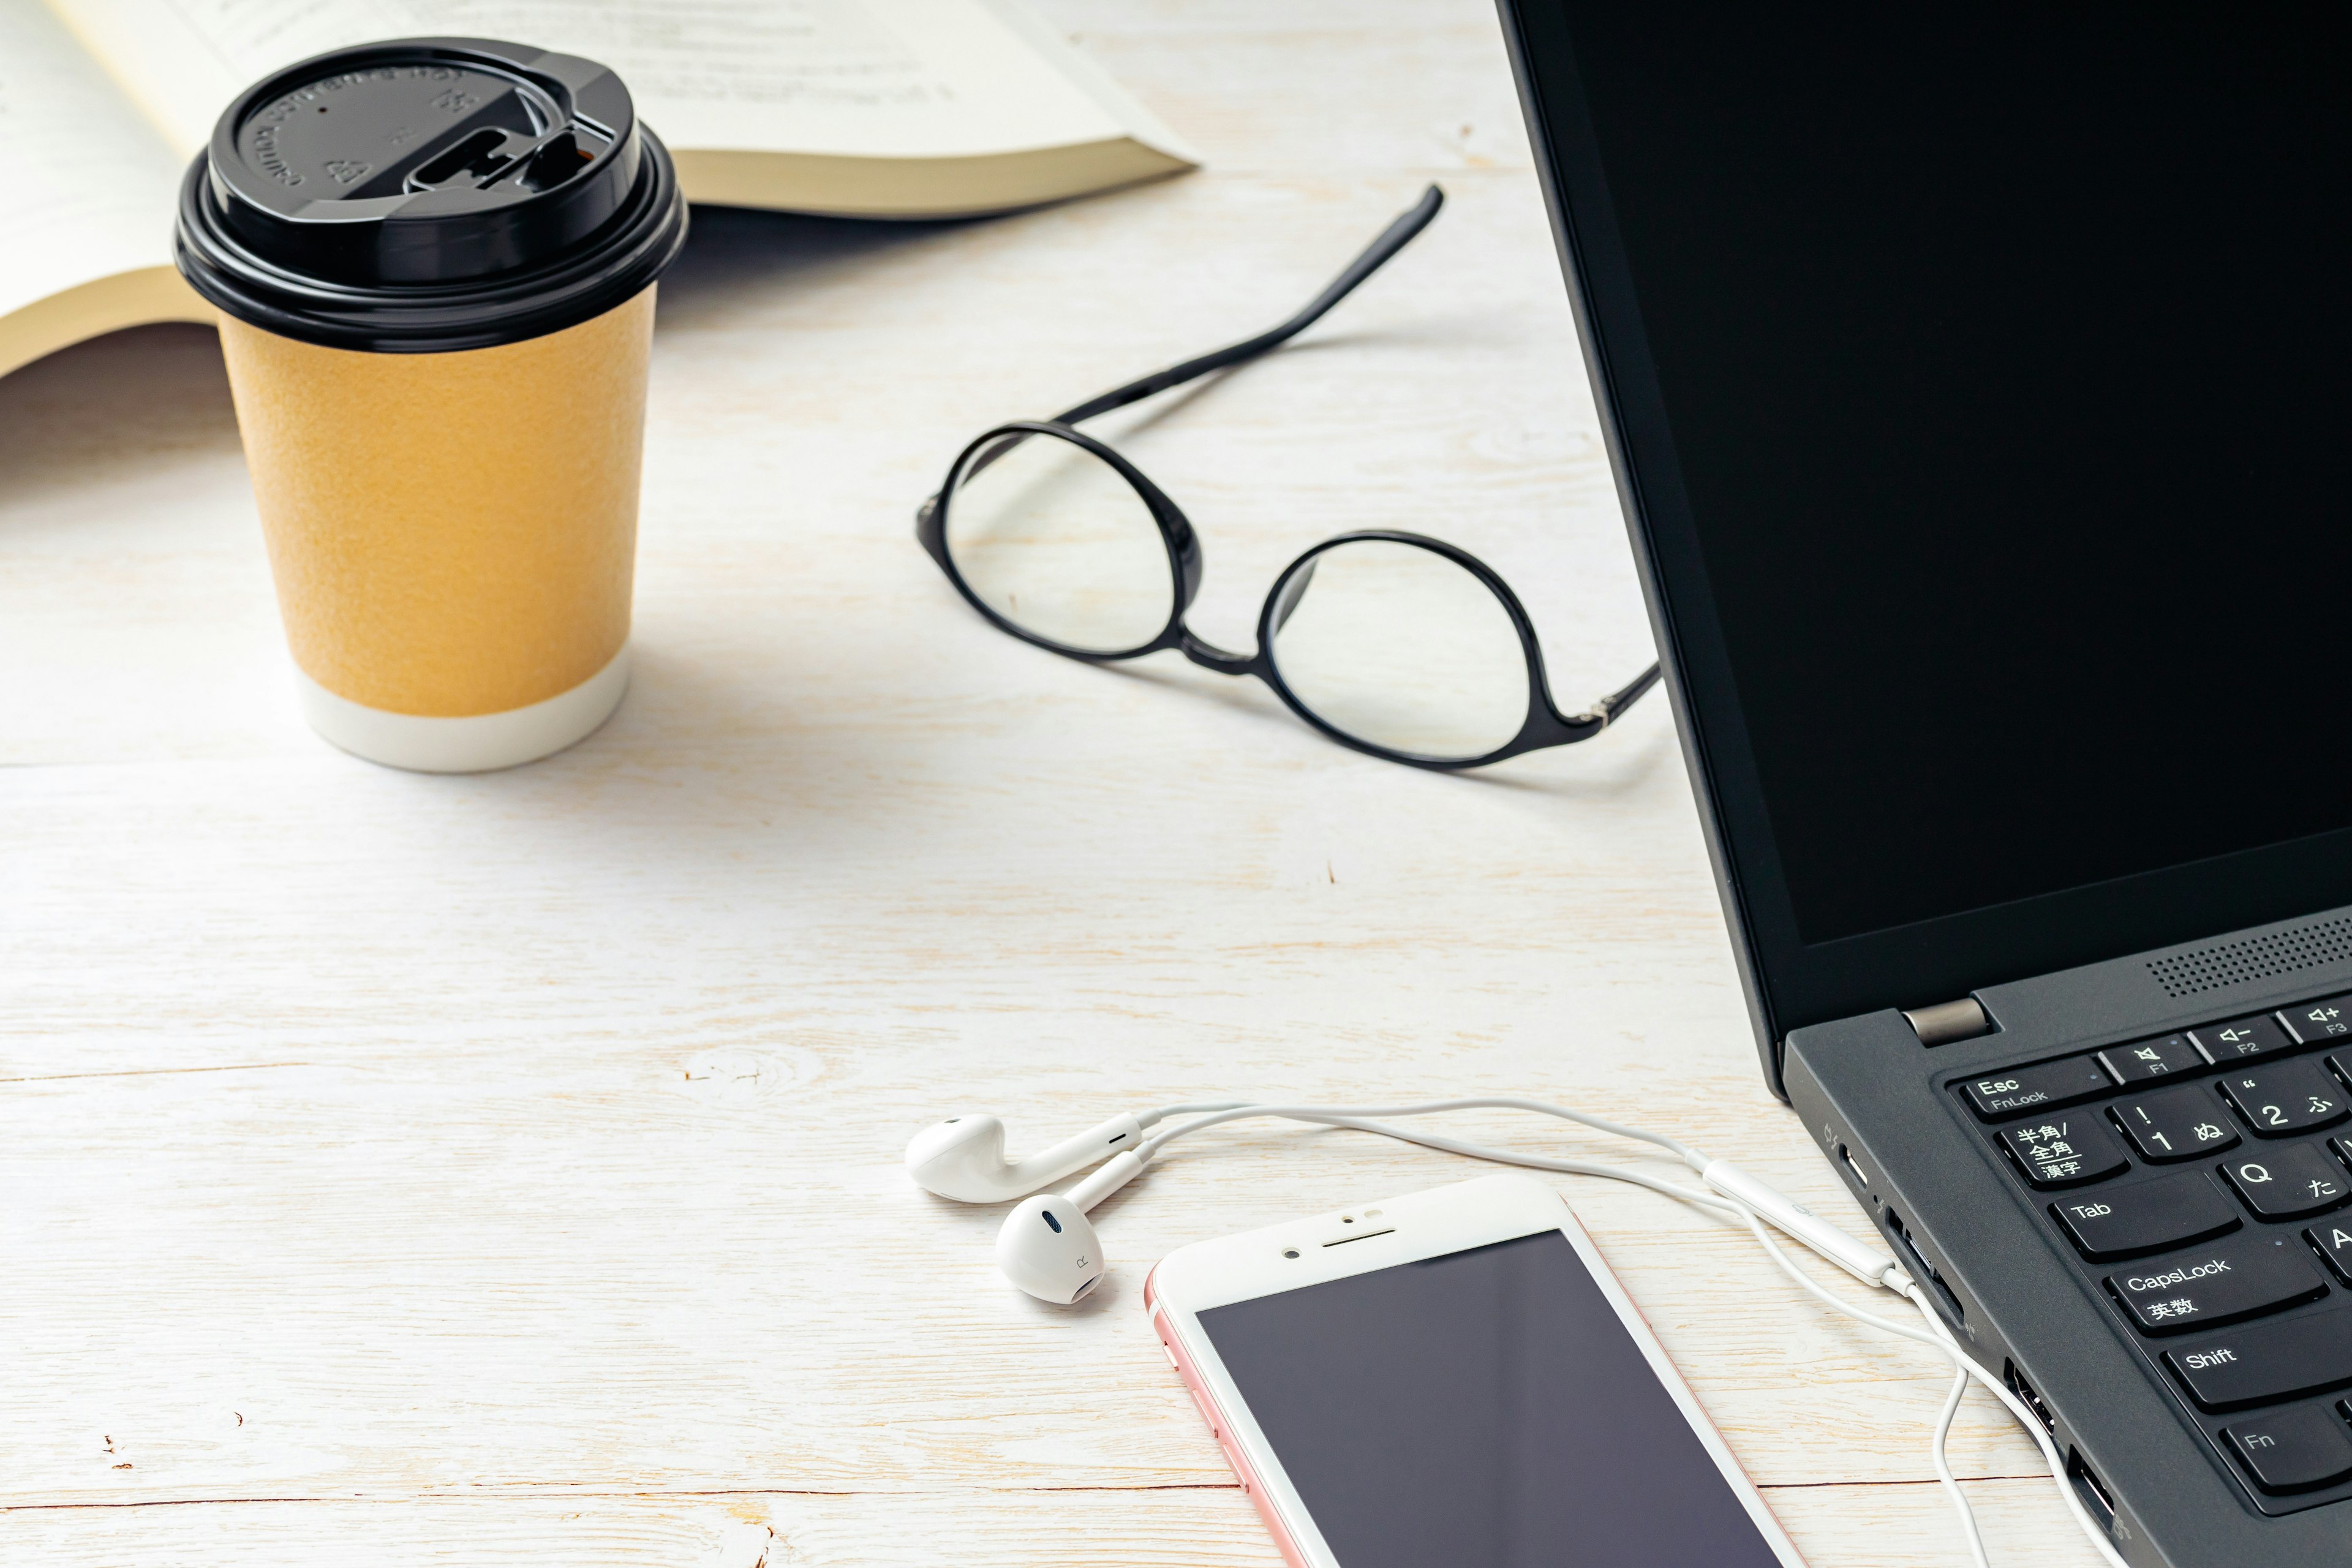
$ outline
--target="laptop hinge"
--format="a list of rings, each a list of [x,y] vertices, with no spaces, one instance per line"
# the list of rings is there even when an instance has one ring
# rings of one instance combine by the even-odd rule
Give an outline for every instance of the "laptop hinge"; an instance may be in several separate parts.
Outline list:
[[[1992,1031],[1991,1020],[1973,995],[1954,1001],[1903,1011],[1924,1046],[1930,1047],[1986,1035]]]

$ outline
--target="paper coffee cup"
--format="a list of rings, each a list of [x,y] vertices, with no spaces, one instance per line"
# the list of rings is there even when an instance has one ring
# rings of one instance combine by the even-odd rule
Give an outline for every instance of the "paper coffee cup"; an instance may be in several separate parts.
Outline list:
[[[508,43],[422,38],[314,58],[256,85],[228,108],[183,189],[177,240],[181,271],[221,310],[224,353],[306,717],[343,750],[394,766],[454,773],[511,766],[563,749],[600,726],[625,693],[646,386],[656,277],[683,246],[686,212],[670,161],[612,73],[590,62]]]

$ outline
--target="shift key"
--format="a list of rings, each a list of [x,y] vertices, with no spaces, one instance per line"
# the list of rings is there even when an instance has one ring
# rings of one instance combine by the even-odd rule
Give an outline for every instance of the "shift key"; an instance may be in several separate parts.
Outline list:
[[[2163,1355],[2200,1407],[2215,1411],[2263,1404],[2352,1384],[2352,1308],[2336,1308],[2292,1319],[2260,1321],[2172,1346]]]
[[[2117,1259],[2189,1244],[2238,1228],[2238,1211],[2202,1171],[2186,1171],[2118,1187],[2105,1188],[2053,1204],[2050,1210],[2085,1256],[2095,1260]]]

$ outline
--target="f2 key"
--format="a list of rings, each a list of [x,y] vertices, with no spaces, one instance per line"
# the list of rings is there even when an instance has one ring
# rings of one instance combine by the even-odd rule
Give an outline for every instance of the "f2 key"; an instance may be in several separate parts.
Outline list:
[[[2260,1016],[2189,1031],[2192,1039],[2220,1066],[2295,1048],[2297,1042],[2270,1016]]]

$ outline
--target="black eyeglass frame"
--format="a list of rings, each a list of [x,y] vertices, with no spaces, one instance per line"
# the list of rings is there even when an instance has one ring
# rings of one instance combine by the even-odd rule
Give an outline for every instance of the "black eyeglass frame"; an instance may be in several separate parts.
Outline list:
[[[1401,216],[1304,310],[1268,332],[1115,389],[1050,419],[1009,421],[979,436],[959,454],[939,490],[916,513],[917,539],[967,602],[995,627],[1029,644],[1082,662],[1109,665],[1174,648],[1193,663],[1223,675],[1261,679],[1293,712],[1326,737],[1364,754],[1423,769],[1449,772],[1486,766],[1532,751],[1584,741],[1598,733],[1658,682],[1662,671],[1654,661],[1635,679],[1580,714],[1563,714],[1551,694],[1533,621],[1504,579],[1472,553],[1441,539],[1404,531],[1360,530],[1328,538],[1299,555],[1276,577],[1260,610],[1255,654],[1230,653],[1201,638],[1184,623],[1202,580],[1202,552],[1197,531],[1178,504],[1113,447],[1076,427],[1076,423],[1267,352],[1313,322],[1424,228],[1443,205],[1443,192],[1433,184],[1416,205]],[[1438,757],[1387,747],[1344,731],[1321,717],[1291,689],[1275,660],[1276,636],[1297,605],[1321,554],[1359,542],[1393,543],[1427,550],[1471,573],[1501,604],[1520,642],[1528,682],[1528,710],[1517,733],[1501,746],[1472,758]],[[1118,650],[1091,649],[1057,642],[1010,620],[983,600],[958,569],[946,540],[951,500],[962,483],[1017,445],[1040,436],[1067,441],[1107,464],[1137,492],[1160,532],[1171,571],[1171,611],[1158,635],[1142,644]]]

